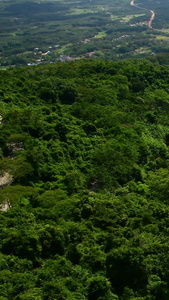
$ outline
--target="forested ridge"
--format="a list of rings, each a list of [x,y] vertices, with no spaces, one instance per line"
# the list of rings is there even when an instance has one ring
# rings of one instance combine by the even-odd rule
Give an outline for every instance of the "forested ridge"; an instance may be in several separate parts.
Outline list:
[[[139,60],[115,62],[95,60],[81,60],[68,63],[23,68],[0,71],[0,180],[1,184],[0,197],[1,208],[0,215],[0,300],[6,300],[130,300],[169,300],[169,67],[147,60]],[[6,203],[9,209],[2,209]],[[2,181],[6,176],[7,182]]]

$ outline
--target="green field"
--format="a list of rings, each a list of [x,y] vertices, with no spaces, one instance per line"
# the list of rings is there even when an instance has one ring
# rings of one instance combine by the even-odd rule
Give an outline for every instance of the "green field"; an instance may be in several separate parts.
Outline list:
[[[127,15],[121,19],[124,20],[122,21],[128,22],[134,18],[145,16],[145,14],[136,14],[138,15],[134,14],[136,15]]]

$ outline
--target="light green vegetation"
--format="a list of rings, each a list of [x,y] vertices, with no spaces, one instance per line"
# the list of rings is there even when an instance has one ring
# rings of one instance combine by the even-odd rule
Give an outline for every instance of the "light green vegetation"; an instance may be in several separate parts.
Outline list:
[[[78,8],[80,9],[73,9],[66,15],[80,15],[82,14],[95,13],[99,11],[95,9],[92,10],[90,9],[82,9]]]
[[[156,37],[157,40],[168,40],[169,38],[168,36],[158,35]]]
[[[128,22],[134,18],[145,16],[145,14],[139,14],[135,15],[127,15],[124,17],[122,17],[122,19],[124,22]]]
[[[63,54],[64,52],[65,50],[66,52],[67,48],[68,48],[73,45],[70,43],[68,44],[67,44],[59,48],[57,49],[59,50],[56,50],[58,54]]]
[[[112,14],[110,16],[111,21],[112,20],[117,20],[121,18]]]
[[[146,54],[151,53],[151,49],[147,47],[141,47],[135,50],[136,53],[148,53]]]
[[[96,35],[94,37],[95,39],[99,39],[105,37],[106,37],[107,33],[106,35],[106,32],[102,31],[100,32]]]

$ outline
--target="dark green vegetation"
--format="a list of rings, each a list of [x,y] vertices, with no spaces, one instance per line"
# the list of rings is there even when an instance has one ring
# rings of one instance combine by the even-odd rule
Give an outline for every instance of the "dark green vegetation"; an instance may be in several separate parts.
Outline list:
[[[2,178],[7,174],[13,176],[13,183],[0,190],[0,203],[9,203],[13,208],[0,212],[0,300],[7,300],[86,300],[150,300],[169,299],[169,148],[169,68],[146,60],[117,62],[106,62],[95,60],[17,69],[0,72],[0,112],[2,116],[0,128],[0,167]]]
[[[159,1],[151,0],[135,0],[135,5],[140,5],[143,9],[130,5],[130,0],[96,0],[88,1],[84,0],[74,1],[53,1],[49,2],[43,1],[16,1],[9,0],[5,1],[1,1],[0,20],[0,61],[1,67],[12,65],[40,64],[41,63],[70,60],[71,59],[88,57],[103,58],[111,60],[118,60],[124,58],[141,57],[169,51],[169,25],[168,18],[169,4],[168,0]],[[147,23],[151,15],[150,10],[155,10],[155,18],[153,21],[153,28],[148,28]]]

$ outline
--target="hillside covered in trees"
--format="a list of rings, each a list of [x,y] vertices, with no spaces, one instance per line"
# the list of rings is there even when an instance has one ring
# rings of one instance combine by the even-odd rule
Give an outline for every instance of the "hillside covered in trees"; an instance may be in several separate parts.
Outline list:
[[[147,60],[114,62],[82,60],[68,63],[0,71],[0,181],[1,185],[0,198],[1,207],[0,216],[0,300],[169,300],[169,68]]]

